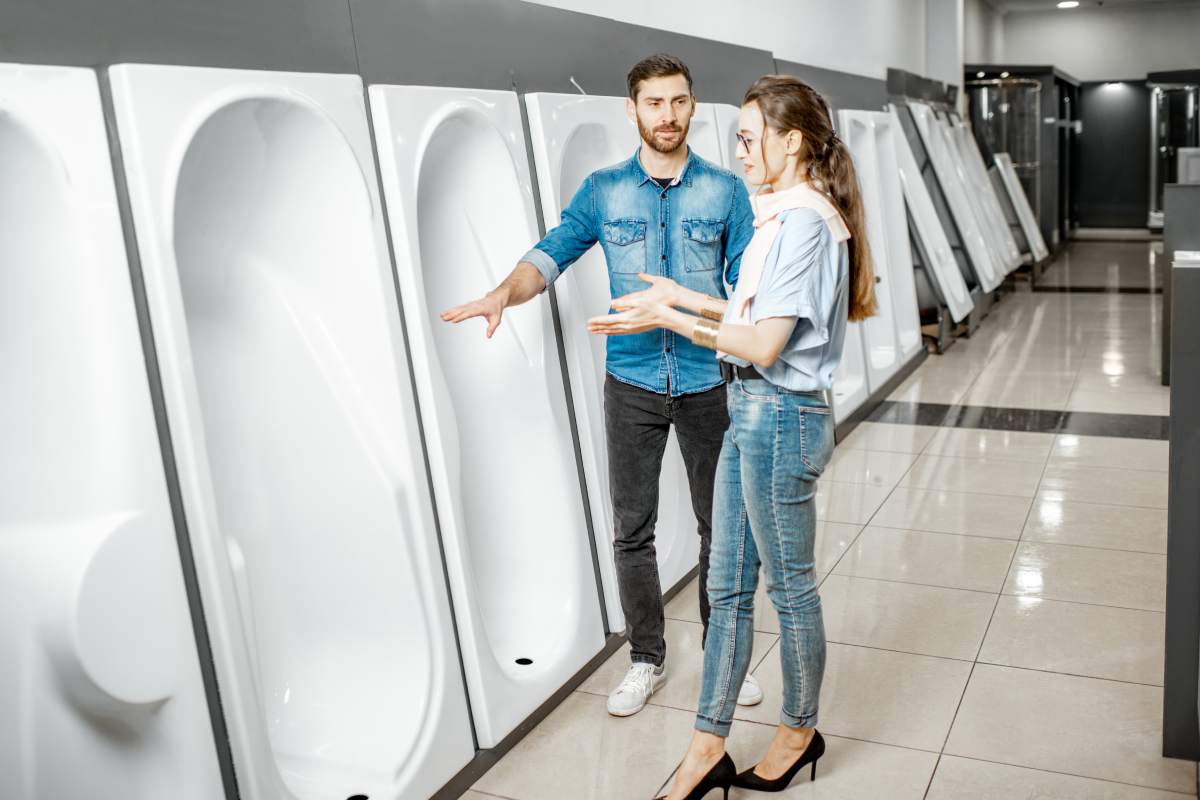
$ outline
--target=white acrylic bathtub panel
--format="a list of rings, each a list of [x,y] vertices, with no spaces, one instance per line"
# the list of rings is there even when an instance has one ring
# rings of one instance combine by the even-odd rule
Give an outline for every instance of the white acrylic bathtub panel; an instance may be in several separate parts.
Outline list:
[[[993,157],[1005,187],[1006,192],[1016,212],[1026,239],[1030,244],[1033,256],[1037,262],[1045,259],[1049,253],[1033,210],[1016,173],[1009,153],[998,153]]]
[[[911,212],[923,247],[931,262],[931,278],[936,284],[943,301],[957,323],[967,318],[973,308],[973,302],[923,178],[897,115],[894,106],[890,114],[896,134],[893,138],[902,188],[907,206]]]
[[[702,158],[718,167],[725,168],[725,159],[717,123],[716,110],[714,104],[706,103],[697,103],[695,113],[691,121],[687,141],[690,148]]]
[[[932,162],[940,184],[970,257],[980,286],[986,292],[991,292],[1001,284],[1005,273],[1002,265],[995,263],[995,256],[984,234],[968,194],[968,181],[958,167],[955,148],[945,129],[936,118],[932,109],[926,104],[910,101],[909,104],[920,135]]]
[[[600,247],[594,247],[556,281],[555,290],[558,304],[596,536],[610,627],[617,632],[624,628],[612,551],[613,525],[603,411],[603,387],[605,372],[605,338],[587,333],[586,319],[607,313],[611,299],[607,267]],[[590,172],[630,158],[639,145],[638,133],[625,114],[624,98],[530,93],[526,98],[544,217],[547,228],[558,224],[562,210]],[[660,578],[664,591],[697,564],[699,548],[696,519],[692,510],[687,478],[673,429],[667,444],[662,470],[656,538]]]
[[[955,140],[968,177],[974,188],[972,195],[979,201],[1000,254],[1009,272],[1015,270],[1021,263],[1021,252],[1009,226],[1008,220],[995,193],[995,188],[987,174],[987,169],[973,134],[967,124],[959,121],[951,128],[951,135]]]
[[[405,314],[466,667],[480,746],[493,747],[604,647],[604,629],[548,294],[507,311],[492,340],[485,338],[482,319],[454,325],[439,320],[440,311],[486,293],[501,281],[538,236],[518,98],[512,92],[372,85],[370,96]]]
[[[207,800],[223,792],[175,538],[133,300],[96,74],[87,69],[0,64],[0,379],[0,666],[0,796],[17,800],[53,800],[82,797]]]
[[[868,383],[863,331],[861,323],[848,323],[844,339],[842,357],[833,377],[833,410],[835,421],[840,422],[845,420],[866,401],[870,394]]]
[[[745,180],[742,163],[737,156],[738,142],[736,137],[739,127],[740,108],[727,104],[715,104],[715,110],[718,129],[725,157],[725,167]],[[756,187],[748,185],[752,194]]]
[[[886,239],[886,220],[880,188],[879,169],[873,121],[869,113],[843,110],[839,114],[840,132],[852,153],[863,201],[868,240],[876,281],[876,300],[879,313],[861,322],[868,392],[875,393],[896,373],[901,365],[891,290],[891,258]]]
[[[902,139],[904,134],[888,112],[872,112],[873,129],[875,134],[880,196],[882,200],[886,247],[890,264],[889,282],[900,363],[905,365],[923,349],[923,343],[907,217],[901,184],[896,147],[897,139]]]
[[[390,269],[361,83],[358,77],[150,66],[112,67],[113,94],[181,489],[242,796],[256,800],[368,796],[393,800],[429,794],[472,757],[473,749]]]

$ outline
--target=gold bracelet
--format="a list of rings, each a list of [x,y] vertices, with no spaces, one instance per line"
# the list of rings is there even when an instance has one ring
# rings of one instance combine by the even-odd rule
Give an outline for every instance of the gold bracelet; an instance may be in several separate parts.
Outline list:
[[[694,343],[700,346],[715,350],[717,349],[717,341],[721,324],[705,318],[699,318],[695,324],[692,333],[692,339]]]
[[[720,323],[723,319],[723,313],[707,308],[703,308],[700,312],[700,317]]]

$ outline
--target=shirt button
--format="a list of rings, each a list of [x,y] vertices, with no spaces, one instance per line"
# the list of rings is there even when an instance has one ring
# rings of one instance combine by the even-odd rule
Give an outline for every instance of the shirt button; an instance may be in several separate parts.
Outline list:
[[[668,260],[667,259],[667,257],[665,254],[661,256],[661,260],[664,261]]]
[[[661,223],[660,221],[660,229],[665,228],[665,223]]]

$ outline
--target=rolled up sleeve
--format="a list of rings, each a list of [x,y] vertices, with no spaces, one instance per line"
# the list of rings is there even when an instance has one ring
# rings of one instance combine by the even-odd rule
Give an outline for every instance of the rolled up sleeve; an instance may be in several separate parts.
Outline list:
[[[590,176],[583,183],[561,215],[561,222],[547,233],[521,260],[533,264],[542,275],[548,287],[571,265],[598,241],[598,224],[596,220],[592,180]]]

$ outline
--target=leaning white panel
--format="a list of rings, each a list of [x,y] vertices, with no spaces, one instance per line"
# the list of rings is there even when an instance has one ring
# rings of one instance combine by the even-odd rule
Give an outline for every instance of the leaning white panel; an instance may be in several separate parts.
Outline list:
[[[912,216],[925,253],[930,260],[930,277],[936,284],[943,301],[956,322],[966,319],[972,310],[974,304],[916,161],[893,106],[890,113],[895,133],[893,140],[904,197]]]
[[[611,502],[603,409],[606,338],[587,333],[586,319],[607,313],[611,300],[608,271],[600,247],[594,247],[556,281],[555,287],[593,519],[610,626],[614,630],[624,629],[611,544],[614,527]],[[640,144],[637,131],[626,115],[624,98],[531,93],[525,97],[546,227],[558,225],[562,209],[592,171],[631,158]],[[659,513],[655,531],[661,585],[668,590],[698,564],[699,545],[696,519],[692,509],[687,476],[673,429],[666,446],[660,482]]]
[[[473,756],[473,745],[435,530],[376,182],[361,82],[356,76],[276,73],[152,66],[119,66],[111,69],[115,107],[186,517],[242,796],[254,800],[346,798],[357,794],[394,800],[428,796]]]
[[[17,800],[100,798],[207,800],[224,795],[188,608],[139,335],[96,75],[86,69],[2,64],[0,68],[0,338],[0,443],[0,709],[0,796]]]
[[[981,206],[984,217],[989,223],[988,229],[992,232],[995,244],[1009,273],[1021,265],[1021,252],[1009,226],[1008,220],[995,193],[995,188],[989,177],[978,144],[966,123],[958,121],[951,129],[951,136],[956,142],[968,178],[974,190],[972,194]]]
[[[605,646],[603,623],[549,296],[506,311],[498,332],[489,341],[480,322],[453,325],[441,321],[438,313],[496,287],[538,235],[518,97],[512,92],[373,85],[369,91],[403,304],[477,733],[483,748],[497,744]]]
[[[872,112],[879,180],[879,192],[882,202],[885,248],[888,254],[890,291],[901,363],[906,364],[924,348],[921,330],[915,278],[908,223],[900,177],[897,152],[898,140],[903,140],[905,134],[891,114],[884,112]]]
[[[918,130],[927,151],[952,214],[963,239],[980,286],[984,292],[991,292],[1002,283],[1005,273],[1003,266],[995,262],[995,257],[982,229],[968,194],[967,178],[957,168],[956,151],[944,127],[937,119],[932,108],[923,103],[910,101],[909,105]]]
[[[1010,201],[1016,213],[1026,239],[1029,243],[1035,261],[1040,261],[1048,257],[1049,253],[1033,210],[1016,173],[1014,165],[1008,153],[996,153],[994,157],[995,164]]]

